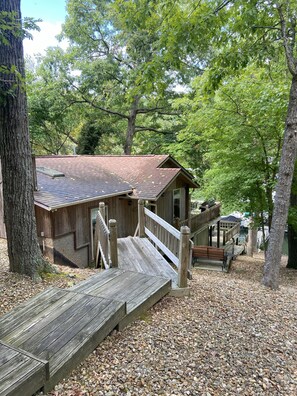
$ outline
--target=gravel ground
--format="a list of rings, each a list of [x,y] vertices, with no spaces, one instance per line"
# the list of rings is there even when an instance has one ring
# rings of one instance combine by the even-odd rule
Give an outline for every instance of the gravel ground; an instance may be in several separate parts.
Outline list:
[[[210,396],[215,395],[270,395],[297,396],[297,271],[285,269],[285,257],[281,269],[281,286],[279,291],[271,291],[263,287],[260,283],[263,267],[263,257],[260,253],[253,258],[242,256],[235,261],[229,274],[194,269],[193,279],[190,283],[192,291],[191,296],[182,299],[167,297],[157,304],[145,315],[121,332],[114,331],[67,379],[57,385],[49,395],[62,396],[162,395],[167,396],[190,395]],[[39,284],[32,283],[28,278],[9,273],[5,243],[0,240],[0,289],[1,293],[0,314],[4,313],[22,301],[51,285],[67,287],[92,274],[94,270],[78,270],[61,268],[65,273],[58,276],[53,276]]]

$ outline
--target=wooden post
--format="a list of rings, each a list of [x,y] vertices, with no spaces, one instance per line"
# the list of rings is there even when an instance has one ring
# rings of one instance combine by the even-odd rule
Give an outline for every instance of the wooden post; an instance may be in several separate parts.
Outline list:
[[[95,265],[97,266],[97,251],[98,247],[99,233],[99,227],[97,223],[97,219],[99,211],[97,211],[96,214],[95,226],[95,230],[93,230],[93,225],[92,223],[93,241],[93,257],[95,261]]]
[[[111,264],[112,268],[117,268],[118,266],[118,258],[117,239],[117,223],[115,219],[111,219],[109,220],[110,240],[110,254]]]
[[[139,237],[141,238],[145,237],[145,219],[144,204],[144,200],[139,200],[138,203],[138,213],[139,231]]]
[[[105,221],[105,204],[104,202],[100,202],[99,205],[99,211],[101,214],[104,221]]]
[[[212,226],[209,226],[209,246],[212,246]]]
[[[179,250],[179,258],[178,279],[178,287],[181,288],[186,288],[187,286],[187,278],[189,265],[190,253],[190,231],[189,227],[185,226],[182,226],[180,231],[181,233],[180,245]]]
[[[220,248],[220,221],[218,221],[217,224],[217,248]]]
[[[224,228],[223,233],[223,246],[225,246],[226,242],[226,231]]]

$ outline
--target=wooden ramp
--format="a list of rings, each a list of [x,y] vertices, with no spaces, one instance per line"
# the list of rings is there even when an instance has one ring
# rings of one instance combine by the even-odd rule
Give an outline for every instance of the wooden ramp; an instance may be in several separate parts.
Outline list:
[[[177,273],[169,263],[165,259],[162,255],[152,244],[147,238],[131,237],[127,237],[118,239],[119,267],[125,270],[143,273],[154,276],[160,276],[169,279],[171,279],[173,288],[177,288]]]
[[[0,341],[0,396],[22,396],[26,394],[32,394],[42,387],[48,378],[48,362],[43,361],[22,350],[12,347]]]
[[[80,283],[72,288],[74,291],[98,297],[126,302],[126,316],[120,320],[117,327],[120,330],[152,306],[168,293],[171,291],[171,283],[170,279],[156,276],[150,276],[143,273],[139,273],[128,271],[121,269],[110,269],[92,277]]]
[[[100,342],[116,327],[122,328],[168,293],[171,288],[171,282],[169,278],[153,277],[145,274],[126,271],[119,269],[110,269],[99,273],[71,289],[50,288],[27,301],[0,318],[0,396],[9,395],[15,395],[30,396],[41,388],[47,392],[52,389],[55,384],[63,378],[97,347]]]

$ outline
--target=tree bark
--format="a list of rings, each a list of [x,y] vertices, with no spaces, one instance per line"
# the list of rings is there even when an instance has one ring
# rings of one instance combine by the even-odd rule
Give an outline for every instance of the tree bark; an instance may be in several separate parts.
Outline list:
[[[297,233],[295,229],[292,225],[288,224],[288,257],[287,268],[296,269],[297,271]]]
[[[24,82],[24,62],[22,38],[23,36],[21,23],[20,0],[10,0],[0,2],[0,12],[8,12],[7,23],[13,19],[16,26],[13,30],[4,30],[3,36],[7,41],[0,39],[0,65],[8,69],[0,74],[0,150],[3,184],[4,219],[6,228],[8,248],[8,253],[11,271],[27,275],[34,279],[39,278],[39,271],[44,270],[45,262],[42,257],[37,237],[35,216],[34,211],[32,154],[29,139],[26,96]]]
[[[131,155],[132,151],[133,140],[135,135],[136,127],[136,123],[137,113],[139,101],[139,97],[135,96],[133,101],[128,120],[128,123],[126,137],[124,148],[124,154],[127,155]]]
[[[253,252],[254,254],[257,250],[257,229],[253,223],[251,223],[248,229],[248,235],[247,252],[247,256],[253,257]]]
[[[288,226],[288,257],[287,268],[297,269],[297,232],[296,225],[297,224],[293,225],[289,223]],[[295,209],[297,208],[297,162],[295,162],[295,167],[291,192],[290,201],[290,206]]]
[[[297,75],[293,75],[290,93],[284,138],[278,176],[278,182],[276,188],[276,192],[269,243],[264,268],[264,275],[262,281],[264,285],[273,289],[277,289],[279,285],[279,272],[285,228],[287,220],[288,211],[290,200],[290,194],[296,156],[297,138]]]

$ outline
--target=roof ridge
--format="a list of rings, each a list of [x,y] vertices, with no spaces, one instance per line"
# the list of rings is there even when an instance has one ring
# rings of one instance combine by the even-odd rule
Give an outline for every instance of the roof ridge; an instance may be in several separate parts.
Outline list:
[[[128,155],[122,154],[123,155],[117,154],[97,155],[88,154],[78,155],[69,154],[71,155],[37,155],[36,158],[74,158],[87,157],[91,158],[98,157],[121,157],[125,158],[130,157],[136,158],[134,157],[142,157],[140,158],[147,157],[169,157],[169,155],[167,154],[145,154],[141,155],[141,154],[132,155]]]

